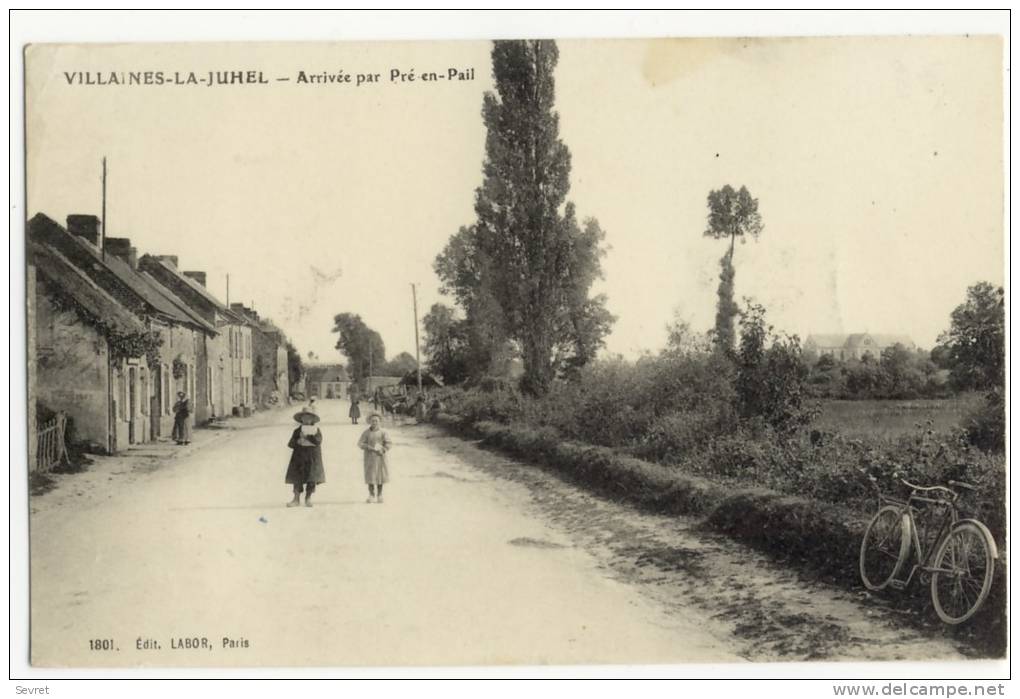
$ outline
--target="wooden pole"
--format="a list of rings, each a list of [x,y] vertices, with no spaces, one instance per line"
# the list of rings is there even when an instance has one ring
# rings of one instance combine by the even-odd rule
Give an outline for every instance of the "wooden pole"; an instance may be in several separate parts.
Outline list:
[[[107,342],[107,406],[108,418],[107,437],[108,453],[113,454],[116,449],[116,420],[114,404],[113,367],[112,353]],[[101,239],[100,243],[101,253],[101,259],[105,260],[106,203],[106,183],[107,175],[106,158],[105,155],[102,159],[102,175],[101,180],[102,184],[101,205]]]
[[[107,227],[106,216],[106,190],[107,172],[106,157],[102,157],[102,191],[101,214],[101,239],[100,243],[101,255],[101,259],[105,261],[105,234]]]
[[[420,362],[419,337],[418,320],[416,294],[416,289],[415,284],[411,283],[413,302],[414,321],[416,358],[417,379],[418,395],[422,395],[422,382]]]

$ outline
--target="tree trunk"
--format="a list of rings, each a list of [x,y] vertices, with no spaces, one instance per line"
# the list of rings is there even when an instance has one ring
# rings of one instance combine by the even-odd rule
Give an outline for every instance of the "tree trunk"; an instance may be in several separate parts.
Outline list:
[[[522,378],[521,387],[524,392],[537,397],[543,396],[548,393],[552,381],[551,346],[542,336],[532,336],[526,341],[523,352],[524,374]]]

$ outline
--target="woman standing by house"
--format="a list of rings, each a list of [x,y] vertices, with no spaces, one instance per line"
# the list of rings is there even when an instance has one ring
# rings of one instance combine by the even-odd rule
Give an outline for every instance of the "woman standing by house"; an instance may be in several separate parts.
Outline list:
[[[190,415],[191,413],[190,402],[183,391],[177,392],[177,400],[173,407],[174,419],[174,423],[172,431],[172,438],[180,445],[189,444],[191,439],[191,431]]]
[[[316,425],[319,421],[319,416],[305,407],[293,417],[300,425],[293,432],[288,444],[292,451],[285,478],[285,482],[292,485],[293,498],[286,506],[293,507],[300,504],[300,493],[305,490],[305,507],[312,507],[310,499],[318,484],[325,482],[325,477],[321,453],[322,433]]]
[[[369,490],[369,496],[366,502],[370,503],[374,502],[383,503],[383,485],[389,481],[388,470],[388,464],[386,454],[391,446],[391,441],[386,432],[381,429],[381,416],[374,412],[369,418],[370,428],[364,431],[357,445],[364,451],[364,478]]]

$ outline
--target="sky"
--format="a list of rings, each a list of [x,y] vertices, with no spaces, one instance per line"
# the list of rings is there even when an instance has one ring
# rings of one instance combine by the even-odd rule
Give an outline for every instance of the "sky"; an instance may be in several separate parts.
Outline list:
[[[1002,43],[994,37],[617,40],[561,40],[555,90],[561,137],[572,153],[571,192],[580,218],[596,217],[606,233],[605,278],[596,284],[617,319],[605,351],[631,357],[663,348],[668,321],[679,316],[701,331],[713,325],[719,260],[727,244],[704,237],[707,194],[725,185],[746,186],[758,200],[764,226],[761,238],[736,247],[736,295],[763,302],[773,325],[792,334],[867,332],[904,334],[930,348],[970,285],[980,280],[1003,284]],[[211,291],[226,301],[226,275],[230,274],[230,300],[250,304],[280,325],[303,353],[338,361],[331,319],[340,312],[356,312],[382,335],[389,356],[415,349],[411,283],[417,284],[419,316],[442,298],[431,263],[457,228],[472,223],[474,189],[481,183],[485,133],[480,114],[483,93],[491,87],[489,41],[376,43],[35,46],[27,53],[28,213],[42,212],[61,222],[70,213],[100,213],[100,159],[108,158],[107,235],[130,238],[141,253],[178,255],[183,269],[207,271]],[[168,75],[242,69],[263,72],[267,85],[102,86],[69,84],[64,73],[161,70]],[[342,72],[380,75],[374,83],[299,84],[298,75]],[[473,80],[421,81],[421,72],[445,73],[475,71]],[[407,74],[414,67],[418,80],[390,81],[390,70]]]

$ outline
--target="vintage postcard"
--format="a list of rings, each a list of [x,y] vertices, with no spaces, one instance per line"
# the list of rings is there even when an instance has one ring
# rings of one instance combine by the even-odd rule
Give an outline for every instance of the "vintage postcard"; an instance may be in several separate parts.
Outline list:
[[[25,47],[27,358],[31,665],[36,668],[455,666],[952,661],[1006,656],[1003,38],[995,35],[952,36],[507,40],[314,43],[36,44]]]

